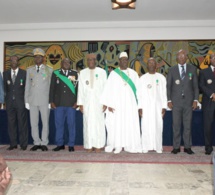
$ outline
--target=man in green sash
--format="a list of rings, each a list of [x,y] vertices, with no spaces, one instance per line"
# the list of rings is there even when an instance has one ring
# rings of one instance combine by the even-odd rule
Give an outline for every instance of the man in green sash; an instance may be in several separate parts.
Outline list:
[[[101,99],[101,103],[107,106],[108,110],[106,114],[107,140],[107,146],[105,149],[106,152],[111,152],[115,149],[114,153],[116,154],[121,152],[124,147],[125,151],[132,153],[138,153],[142,152],[141,148],[140,129],[138,111],[138,94],[139,78],[136,72],[128,67],[128,56],[126,52],[121,52],[119,58],[119,68],[118,68],[111,72],[108,78],[106,88],[105,86],[104,92]]]
[[[68,127],[69,134],[68,143],[68,148],[69,152],[73,152],[74,150],[75,138],[76,129],[76,125],[75,120],[76,116],[77,88],[77,84],[78,76],[77,72],[69,68],[71,64],[69,59],[67,58],[66,58],[62,60],[61,65],[61,69],[54,71],[52,75],[50,89],[50,93],[49,100],[51,104],[52,109],[54,109],[55,119],[56,134],[55,139],[56,137],[56,143],[57,147],[52,150],[55,151],[65,150],[64,135],[64,124],[65,120],[66,120]]]

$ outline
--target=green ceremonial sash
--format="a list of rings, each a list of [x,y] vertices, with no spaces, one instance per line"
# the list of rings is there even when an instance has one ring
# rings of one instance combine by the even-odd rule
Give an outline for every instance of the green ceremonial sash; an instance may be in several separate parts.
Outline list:
[[[75,88],[73,84],[70,80],[71,79],[69,79],[65,76],[61,74],[60,75],[60,70],[56,70],[55,72],[54,70],[54,74],[58,77],[59,77],[59,79],[65,83],[70,89],[75,96],[76,94]]]
[[[117,67],[114,71],[127,83],[128,83],[128,84],[131,88],[135,97],[135,98],[138,104],[138,102],[136,93],[136,89],[135,85],[131,79],[122,71],[118,68]]]

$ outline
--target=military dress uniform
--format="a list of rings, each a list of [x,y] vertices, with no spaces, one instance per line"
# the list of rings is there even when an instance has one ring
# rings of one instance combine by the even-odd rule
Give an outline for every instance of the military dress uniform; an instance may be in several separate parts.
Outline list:
[[[26,87],[25,92],[25,103],[29,104],[30,108],[30,117],[31,127],[32,137],[35,145],[39,146],[42,145],[46,146],[49,142],[48,138],[49,132],[49,115],[50,111],[49,106],[49,92],[51,76],[53,71],[53,69],[47,65],[41,64],[39,70],[37,66],[37,65],[32,66],[27,69]],[[41,115],[42,125],[42,135],[40,139],[39,135],[39,130],[38,126],[39,118],[39,111]]]
[[[66,121],[68,126],[69,136],[68,144],[69,148],[69,151],[74,151],[73,147],[75,143],[76,127],[76,123],[75,119],[76,117],[76,113],[77,91],[77,84],[78,76],[77,71],[71,70],[67,70],[67,74],[64,70],[61,69],[54,71],[52,75],[50,89],[49,102],[54,103],[56,107],[54,111],[55,116],[56,136],[56,145],[58,146],[62,146],[61,150],[62,149],[64,149],[64,123],[66,119]],[[68,86],[72,84],[74,88],[73,92],[70,87]],[[55,150],[53,151],[57,151],[59,150]]]

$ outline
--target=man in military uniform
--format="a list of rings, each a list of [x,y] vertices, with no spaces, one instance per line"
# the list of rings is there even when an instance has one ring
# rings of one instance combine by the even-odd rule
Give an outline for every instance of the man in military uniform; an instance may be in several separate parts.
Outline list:
[[[50,85],[51,75],[53,71],[51,67],[48,66],[43,64],[44,57],[45,53],[42,49],[38,48],[37,48],[33,50],[34,60],[36,65],[32,66],[27,69],[27,76],[26,81],[25,98],[26,108],[31,110],[30,111],[30,117],[32,137],[34,142],[34,146],[29,150],[34,151],[38,150],[36,149],[41,149],[42,151],[46,151],[48,150],[47,146],[49,139],[48,141],[49,129],[49,112],[50,114],[49,105],[49,91]],[[39,130],[38,126],[39,118],[39,114],[40,112],[43,127],[42,130],[42,134],[40,139],[39,135]]]
[[[76,71],[70,69],[71,64],[69,59],[67,58],[66,58],[62,60],[61,65],[61,69],[54,71],[52,75],[50,89],[50,93],[49,100],[51,104],[51,106],[54,110],[55,117],[56,135],[56,143],[57,147],[52,150],[54,151],[65,150],[64,141],[64,124],[65,120],[67,121],[68,129],[69,133],[68,146],[69,153],[74,151],[74,146],[76,130],[76,124],[75,120],[76,116],[77,98],[77,85],[78,75]]]

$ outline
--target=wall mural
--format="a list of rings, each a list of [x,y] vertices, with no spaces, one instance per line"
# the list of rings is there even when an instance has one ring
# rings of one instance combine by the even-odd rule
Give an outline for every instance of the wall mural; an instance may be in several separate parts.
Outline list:
[[[189,41],[111,41],[91,42],[93,41],[85,42],[68,42],[70,41],[62,42],[5,42],[5,61],[4,68],[5,70],[9,68],[9,60],[10,56],[17,55],[20,59],[20,68],[26,69],[30,66],[34,65],[34,60],[32,52],[34,48],[39,47],[43,49],[46,53],[44,60],[44,63],[52,66],[54,70],[60,68],[61,60],[66,57],[72,61],[72,68],[79,71],[86,67],[86,54],[91,53],[97,54],[98,66],[104,68],[106,64],[110,71],[118,66],[118,54],[123,51],[127,52],[129,56],[129,67],[137,71],[140,76],[146,72],[147,72],[146,66],[148,57],[154,57],[158,64],[158,71],[164,75],[168,73],[168,68],[176,64],[176,54],[178,50],[183,49],[188,51],[188,58],[190,63],[199,69],[203,69],[207,67],[209,63],[209,55],[215,51],[215,40],[191,40]]]

